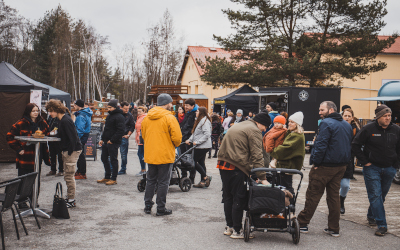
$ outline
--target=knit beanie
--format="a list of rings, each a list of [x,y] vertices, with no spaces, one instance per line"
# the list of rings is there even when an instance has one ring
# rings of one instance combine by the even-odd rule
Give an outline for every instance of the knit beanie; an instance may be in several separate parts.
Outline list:
[[[304,117],[303,113],[300,111],[295,113],[289,117],[289,120],[291,120],[301,126],[303,125],[303,121]]]
[[[84,101],[80,99],[79,99],[75,101],[75,104],[80,107],[83,108],[84,106]]]
[[[259,123],[267,127],[269,127],[271,124],[271,119],[268,113],[264,112],[260,112],[260,113],[256,115],[253,119],[254,121]]]
[[[271,102],[266,105],[269,105],[275,112],[277,109],[277,105],[273,102]]]
[[[163,106],[173,102],[173,101],[172,97],[168,94],[164,93],[162,94],[160,94],[157,98],[157,106]]]
[[[378,119],[384,115],[388,113],[392,113],[391,109],[387,106],[383,104],[379,106],[375,109],[376,120],[377,119]]]
[[[286,124],[286,118],[284,116],[280,115],[279,115],[275,117],[273,123],[280,123],[284,125]]]
[[[116,99],[112,99],[108,102],[108,106],[110,106],[116,108],[118,107],[118,100]]]
[[[243,110],[242,109],[238,109],[236,113],[236,114],[241,113],[239,114],[243,114]]]

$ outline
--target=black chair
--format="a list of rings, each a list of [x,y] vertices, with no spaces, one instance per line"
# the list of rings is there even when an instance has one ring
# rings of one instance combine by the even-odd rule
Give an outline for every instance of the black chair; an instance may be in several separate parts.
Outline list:
[[[0,209],[0,230],[2,238],[2,246],[3,250],[5,249],[4,234],[3,224],[2,219],[2,215],[6,210],[11,209],[13,216],[13,218],[18,240],[20,239],[18,230],[17,223],[15,216],[15,212],[12,207],[13,203],[15,206],[14,201],[17,194],[18,190],[21,180],[14,180],[16,181],[9,182],[0,186],[0,188],[4,188],[5,187],[4,197],[4,201],[1,202]],[[19,217],[21,218],[20,214]]]
[[[41,229],[40,223],[39,222],[35,211],[33,207],[32,208],[32,203],[30,197],[32,194],[33,190],[33,186],[38,175],[38,172],[33,172],[28,174],[20,176],[14,179],[10,180],[0,183],[0,185],[4,183],[11,182],[17,180],[21,180],[21,182],[19,188],[19,193],[15,198],[15,203],[14,205],[18,213],[20,213],[19,208],[20,204],[25,204],[27,201],[29,204],[30,209],[31,209],[34,216],[39,229]],[[2,194],[0,194],[0,202],[4,199]],[[21,219],[21,223],[24,225],[23,221]],[[24,230],[26,231],[26,229],[24,226]]]

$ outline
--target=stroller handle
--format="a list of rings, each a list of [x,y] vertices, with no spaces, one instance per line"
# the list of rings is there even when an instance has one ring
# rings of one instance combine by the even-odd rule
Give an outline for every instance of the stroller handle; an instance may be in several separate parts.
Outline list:
[[[275,168],[256,168],[251,170],[252,173],[260,171],[270,172],[283,173],[287,173],[298,174],[302,177],[303,177],[303,173],[301,171],[294,169]]]

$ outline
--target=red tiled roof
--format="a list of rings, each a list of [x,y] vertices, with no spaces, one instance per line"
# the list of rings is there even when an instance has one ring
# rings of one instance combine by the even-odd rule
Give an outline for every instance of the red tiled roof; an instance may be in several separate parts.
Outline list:
[[[400,37],[399,37],[395,39],[395,43],[392,44],[391,47],[388,48],[383,50],[382,53],[389,54],[400,54]],[[382,39],[386,39],[390,36],[378,36],[378,38],[384,40]]]
[[[231,53],[221,48],[208,47],[196,46],[188,46],[187,52],[192,58],[195,62],[196,67],[200,75],[200,76],[204,74],[204,72],[202,68],[197,64],[197,60],[199,60],[204,63],[206,63],[206,57],[216,58],[218,55],[218,58],[226,58],[229,60],[231,56]]]

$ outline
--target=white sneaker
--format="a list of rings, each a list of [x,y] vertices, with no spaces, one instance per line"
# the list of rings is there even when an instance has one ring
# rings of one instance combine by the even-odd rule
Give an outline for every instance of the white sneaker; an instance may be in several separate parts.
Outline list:
[[[226,226],[225,228],[224,235],[230,236],[230,234],[231,236],[234,230],[232,227],[230,227]]]
[[[237,239],[244,239],[244,237],[243,230],[240,230],[240,232],[236,232],[234,229],[233,232],[230,236],[230,238]]]

